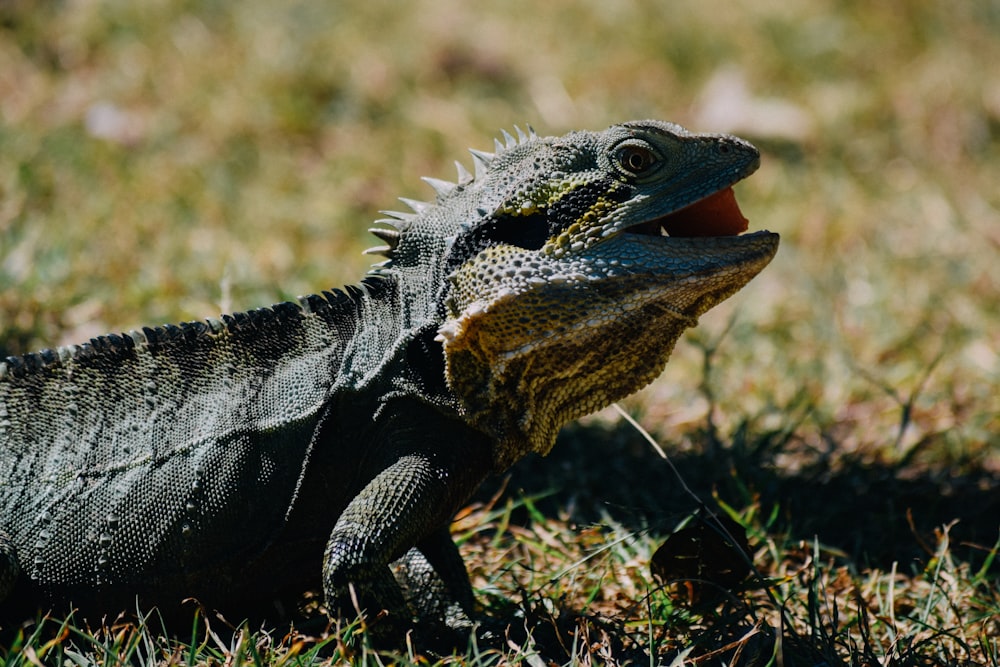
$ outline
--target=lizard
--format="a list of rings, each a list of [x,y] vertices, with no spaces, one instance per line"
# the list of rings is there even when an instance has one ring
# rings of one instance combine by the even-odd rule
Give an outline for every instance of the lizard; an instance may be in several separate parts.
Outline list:
[[[425,627],[467,632],[476,614],[474,595],[462,559],[448,531],[451,518],[486,477],[507,469],[529,452],[548,453],[562,425],[635,392],[660,374],[678,338],[706,311],[738,291],[766,266],[777,251],[780,236],[769,231],[748,232],[731,187],[757,169],[761,156],[752,144],[731,135],[693,133],[664,121],[634,121],[548,138],[520,130],[495,141],[495,152],[472,151],[474,172],[457,162],[457,182],[425,178],[435,191],[433,201],[402,200],[411,211],[391,212],[372,231],[384,244],[370,251],[383,256],[357,284],[242,313],[108,336],[0,360],[0,618],[72,606],[88,617],[140,608],[174,609],[187,597],[236,617],[274,617],[304,590],[321,590],[330,614],[362,614],[393,637],[406,628]]]

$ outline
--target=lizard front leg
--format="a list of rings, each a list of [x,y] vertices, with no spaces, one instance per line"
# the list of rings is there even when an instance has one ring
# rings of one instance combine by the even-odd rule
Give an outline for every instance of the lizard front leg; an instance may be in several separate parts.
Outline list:
[[[466,633],[472,629],[471,611],[474,605],[474,598],[467,571],[449,531],[446,525],[434,532],[392,564],[392,570],[396,580],[400,586],[410,608],[416,610],[421,621],[446,627],[454,631]]]
[[[444,622],[427,616],[439,616],[442,609],[467,619],[471,600],[471,591],[464,568],[452,544],[450,553],[439,544],[446,536],[447,525],[458,505],[465,501],[486,474],[489,466],[485,457],[476,457],[474,447],[469,449],[446,446],[437,437],[430,439],[437,451],[429,451],[429,447],[403,454],[372,479],[350,503],[336,522],[326,547],[323,571],[324,591],[329,609],[350,615],[361,610],[371,622],[383,611],[388,615],[375,624],[377,635],[397,635],[415,621]],[[412,564],[424,573],[404,580],[408,589],[405,596],[389,564],[400,559],[404,567]],[[419,545],[425,547],[424,560],[407,553]],[[461,567],[464,582],[454,574],[456,567]],[[429,596],[436,600],[435,604],[422,604]]]

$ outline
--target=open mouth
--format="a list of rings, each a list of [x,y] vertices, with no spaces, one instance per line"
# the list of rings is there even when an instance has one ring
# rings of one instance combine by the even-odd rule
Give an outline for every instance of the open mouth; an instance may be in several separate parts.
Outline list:
[[[727,187],[682,209],[639,225],[631,227],[625,231],[653,236],[690,237],[734,236],[748,230],[748,221],[740,211],[732,187]]]

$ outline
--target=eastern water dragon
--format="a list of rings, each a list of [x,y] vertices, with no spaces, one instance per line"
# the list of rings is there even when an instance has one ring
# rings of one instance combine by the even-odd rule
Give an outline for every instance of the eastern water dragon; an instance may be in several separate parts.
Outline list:
[[[660,374],[677,339],[701,314],[739,290],[768,264],[779,246],[777,233],[748,233],[730,187],[757,169],[760,154],[750,143],[728,135],[693,134],[672,123],[643,120],[557,137],[505,133],[494,153],[473,151],[474,173],[459,165],[457,183],[426,179],[437,193],[433,202],[404,200],[413,211],[389,214],[373,232],[386,244],[372,250],[386,258],[356,285],[248,312],[125,333],[0,361],[0,619],[73,606],[92,616],[154,606],[168,611],[190,596],[235,618],[275,615],[275,603],[293,604],[302,591],[321,589],[331,612],[383,614],[383,627],[469,627],[475,601],[464,566],[449,533],[449,521],[486,476],[506,469],[529,451],[548,453],[561,425],[633,393]]]

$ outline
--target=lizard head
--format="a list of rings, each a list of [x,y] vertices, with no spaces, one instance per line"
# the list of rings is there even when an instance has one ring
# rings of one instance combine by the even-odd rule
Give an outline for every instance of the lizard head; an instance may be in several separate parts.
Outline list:
[[[729,135],[693,134],[670,122],[642,121],[613,126],[602,132],[575,132],[562,137],[507,136],[495,155],[473,152],[477,174],[454,185],[432,180],[439,193],[436,211],[448,210],[459,222],[447,240],[444,286],[438,304],[448,386],[459,399],[467,420],[499,442],[496,465],[502,469],[531,449],[546,454],[564,422],[603,408],[643,387],[660,374],[679,336],[703,313],[740,289],[768,264],[778,248],[778,235],[768,232],[739,235],[747,226],[730,187],[757,169],[760,154],[751,144]]]

